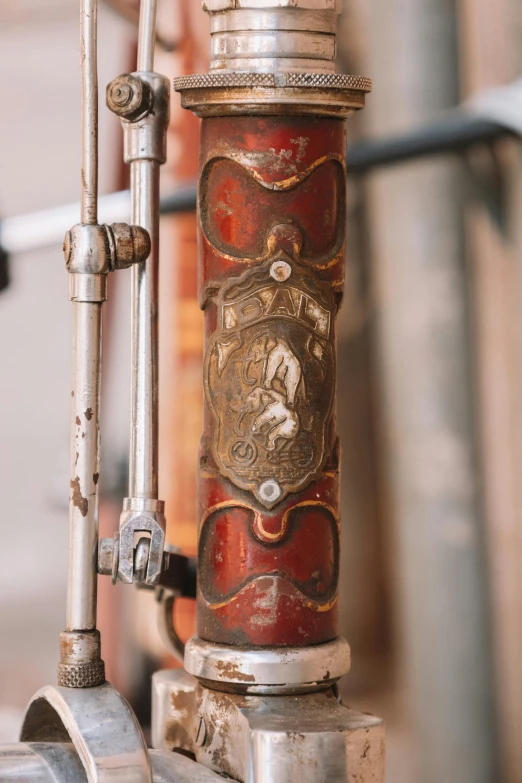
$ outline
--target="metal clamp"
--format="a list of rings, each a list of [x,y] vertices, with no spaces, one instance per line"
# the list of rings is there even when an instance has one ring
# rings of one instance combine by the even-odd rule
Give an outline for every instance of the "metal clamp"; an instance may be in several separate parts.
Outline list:
[[[31,701],[25,715],[21,733],[21,742],[72,742],[86,771],[89,783],[121,783],[122,779],[127,783],[152,783],[151,768],[145,740],[137,721],[128,704],[112,686],[107,683],[96,688],[80,691],[70,688],[48,686],[37,692]]]
[[[125,498],[122,513],[120,518],[118,568],[118,580],[125,583],[133,583],[135,574],[134,561],[134,542],[136,533],[147,533],[151,536],[144,581],[146,585],[154,586],[159,580],[162,571],[165,535],[164,502],[159,500],[137,499]],[[139,566],[138,573],[144,572],[143,566]]]
[[[166,161],[166,132],[169,120],[169,80],[163,75],[153,72],[140,71],[129,74],[120,75],[108,85],[106,97],[107,107],[121,118],[124,132],[124,159],[126,163],[142,160],[154,160],[161,164]]]
[[[269,648],[249,649],[235,648],[211,643],[194,636],[185,646],[185,670],[200,680],[212,684],[212,689],[266,695],[303,693],[329,688],[350,670],[350,646],[341,636],[331,642],[299,648]]]

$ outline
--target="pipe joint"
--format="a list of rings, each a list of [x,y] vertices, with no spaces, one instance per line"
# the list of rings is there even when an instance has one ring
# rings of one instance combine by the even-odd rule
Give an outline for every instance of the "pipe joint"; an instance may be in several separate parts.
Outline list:
[[[124,223],[118,223],[110,226],[106,225],[77,224],[66,233],[63,246],[67,270],[73,275],[105,275],[112,271],[128,268],[133,264],[145,261],[150,253],[151,243],[148,231],[138,226],[130,226]]]
[[[121,118],[124,134],[124,159],[126,163],[141,160],[151,160],[163,164],[166,159],[166,135],[170,113],[169,80],[160,74],[142,71],[122,75],[113,80],[107,87],[107,107]]]

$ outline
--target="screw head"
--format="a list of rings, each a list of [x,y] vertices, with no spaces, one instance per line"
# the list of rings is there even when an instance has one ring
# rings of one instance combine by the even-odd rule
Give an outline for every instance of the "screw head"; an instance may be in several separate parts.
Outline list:
[[[278,282],[284,282],[291,276],[292,270],[291,266],[286,261],[282,260],[278,260],[273,262],[270,268],[270,276]]]
[[[63,246],[63,250],[66,266],[68,267],[71,259],[72,247],[72,238],[71,231],[67,231],[64,238]]]
[[[194,740],[197,747],[201,747],[205,744],[207,736],[207,729],[205,719],[201,716],[196,716],[196,725],[194,735]]]
[[[276,481],[272,479],[268,479],[261,484],[259,488],[259,494],[262,500],[268,503],[273,503],[282,495],[282,490],[280,486]]]

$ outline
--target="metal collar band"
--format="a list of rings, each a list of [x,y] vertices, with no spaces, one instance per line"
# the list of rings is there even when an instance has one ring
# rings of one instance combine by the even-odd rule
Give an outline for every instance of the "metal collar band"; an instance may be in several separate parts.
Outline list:
[[[181,93],[182,105],[202,117],[222,116],[227,114],[312,115],[343,118],[364,106],[366,93],[371,91],[371,80],[361,77],[335,74],[337,16],[340,12],[340,3],[335,0],[206,0],[204,7],[210,17],[211,41],[210,74],[182,77],[175,80],[173,88]]]
[[[246,693],[269,694],[302,692],[330,687],[336,681],[350,671],[350,648],[347,642],[340,637],[328,643],[298,648],[269,648],[248,650],[211,643],[194,636],[185,646],[185,670],[199,679],[212,683],[212,688],[219,690],[242,690]]]

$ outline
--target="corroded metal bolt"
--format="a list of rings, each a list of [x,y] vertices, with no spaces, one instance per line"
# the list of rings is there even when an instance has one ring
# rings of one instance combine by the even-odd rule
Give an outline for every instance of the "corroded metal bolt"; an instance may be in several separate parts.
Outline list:
[[[152,107],[153,99],[152,91],[149,84],[138,77],[131,74],[124,74],[111,81],[107,87],[106,100],[108,108],[117,115],[128,121],[135,121],[147,115]]]
[[[107,227],[109,230],[109,239],[113,238],[114,242],[114,246],[111,250],[112,269],[122,269],[130,267],[133,263],[140,263],[146,260],[150,254],[151,246],[150,236],[146,230],[139,226],[130,226],[124,223],[117,223]]]

